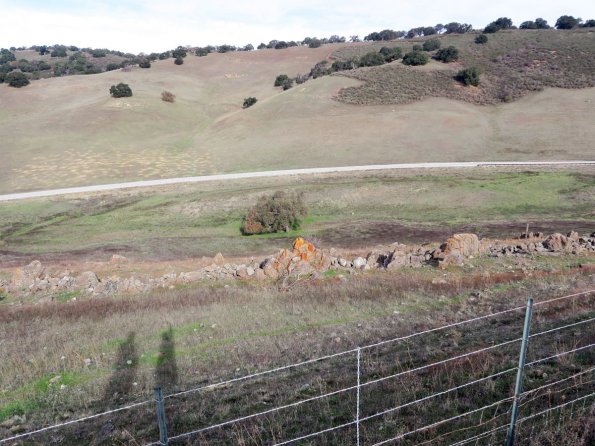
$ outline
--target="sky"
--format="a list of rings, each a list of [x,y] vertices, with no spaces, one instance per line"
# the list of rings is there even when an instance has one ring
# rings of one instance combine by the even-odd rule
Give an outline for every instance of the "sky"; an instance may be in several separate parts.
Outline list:
[[[405,30],[420,26],[428,26],[455,21],[472,24],[476,28],[481,28],[501,16],[510,17],[516,25],[542,16],[553,26],[559,16],[567,14],[584,19],[595,18],[595,0],[512,0],[486,1],[482,4],[476,0],[428,0],[424,1],[382,0],[369,1],[355,0],[307,0],[287,1],[257,0],[221,0],[217,1],[185,0],[0,0],[0,47],[62,44],[96,48],[105,48],[135,53],[164,51],[180,45],[204,46],[209,44],[254,45],[272,40],[302,40],[306,37],[327,37],[334,34],[345,36],[358,35],[362,38],[371,32],[384,29]]]

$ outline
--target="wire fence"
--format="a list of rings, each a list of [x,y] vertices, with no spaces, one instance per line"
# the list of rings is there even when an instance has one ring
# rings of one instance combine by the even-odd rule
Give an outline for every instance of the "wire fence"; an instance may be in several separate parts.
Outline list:
[[[510,423],[492,428],[455,442],[451,446],[465,445],[507,431],[507,444],[511,445],[514,441],[514,428],[526,421],[579,402],[585,403],[595,396],[593,392],[520,418],[516,419],[514,403],[525,409],[545,391],[551,394],[551,389],[563,383],[574,382],[570,388],[576,389],[581,386],[593,387],[595,380],[581,381],[584,376],[595,374],[595,367],[589,367],[571,375],[526,391],[522,390],[525,369],[592,349],[595,344],[578,345],[551,355],[525,362],[523,347],[521,347],[519,366],[509,368],[431,393],[364,416],[362,410],[362,391],[408,375],[414,375],[464,360],[526,341],[593,323],[595,316],[530,334],[532,308],[576,298],[594,295],[595,289],[532,303],[531,298],[529,304],[441,326],[335,353],[219,382],[161,396],[160,388],[155,398],[142,401],[111,410],[0,439],[0,444],[22,440],[35,435],[144,406],[156,405],[159,422],[160,439],[146,445],[168,445],[228,426],[232,426],[316,401],[327,400],[335,396],[355,393],[354,419],[336,425],[282,440],[270,441],[271,446],[279,446],[314,439],[329,433],[355,427],[354,443],[358,446],[378,446],[388,444],[395,444],[404,439],[476,415],[481,415],[480,423],[440,434],[441,439],[462,431],[481,428],[505,417],[511,418]],[[228,386],[317,364],[336,358],[349,358],[350,354],[355,358],[355,384],[289,403],[194,429],[169,437],[168,434],[163,402],[197,393],[227,388]],[[418,366],[370,379],[364,379],[362,359],[362,352],[449,330],[480,321],[498,318],[506,314],[517,313],[521,314],[524,309],[526,314],[526,326],[522,336]],[[366,422],[379,419],[406,409],[410,409],[441,397],[455,395],[461,390],[483,383],[496,383],[496,379],[516,372],[522,386],[513,395],[467,411],[407,430],[403,429],[395,435],[387,435],[382,440],[365,442],[362,436],[362,428]],[[484,415],[490,408],[500,413],[484,420]],[[434,437],[418,444],[427,444],[435,441]],[[503,408],[512,402],[514,407],[504,410]]]

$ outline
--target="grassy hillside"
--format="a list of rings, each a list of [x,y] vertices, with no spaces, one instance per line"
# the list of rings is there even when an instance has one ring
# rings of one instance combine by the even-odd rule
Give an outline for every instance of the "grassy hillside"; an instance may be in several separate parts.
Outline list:
[[[508,104],[486,107],[443,98],[431,98],[408,105],[355,106],[334,100],[371,95],[371,102],[398,97],[395,85],[416,85],[425,90],[427,76],[451,76],[452,67],[434,62],[422,68],[402,67],[400,61],[380,68],[355,70],[355,76],[382,76],[382,81],[365,83],[339,75],[314,79],[283,93],[272,85],[277,74],[285,73],[291,76],[306,73],[319,61],[351,51],[368,51],[374,44],[324,45],[316,50],[304,47],[275,50],[214,54],[201,58],[189,55],[182,66],[175,66],[172,59],[154,62],[150,69],[133,68],[130,72],[115,71],[96,75],[43,79],[19,90],[0,84],[0,193],[153,178],[267,169],[379,163],[433,161],[553,159],[593,159],[595,88],[578,90],[550,89]],[[119,81],[129,83],[135,95],[130,98],[110,99],[108,88]],[[592,32],[559,32],[583,48],[592,48]],[[492,35],[485,51],[500,40],[521,36],[520,31]],[[169,90],[178,97],[173,105],[160,100],[161,91]],[[258,104],[243,111],[243,99],[249,96],[258,97]],[[470,36],[444,36],[445,44],[457,39],[469,46]],[[541,36],[540,32],[524,31],[523,36]],[[469,48],[464,58],[474,57]],[[415,93],[409,99],[426,95]]]
[[[475,44],[477,34],[445,35],[438,37],[442,47],[455,46],[460,54],[458,62],[449,64],[433,61],[428,66],[408,67],[397,61],[385,66],[360,69],[341,73],[365,82],[363,86],[343,89],[338,95],[342,101],[354,104],[399,104],[411,102],[426,97],[445,97],[478,104],[492,104],[516,100],[530,92],[542,90],[546,87],[573,88],[595,87],[595,33],[589,29],[566,31],[553,30],[509,30],[490,34],[487,44]],[[427,38],[400,42],[378,43],[347,47],[336,51],[333,55],[340,60],[345,60],[385,46],[402,48],[404,53]],[[478,88],[462,87],[454,78],[460,68],[474,66],[482,72],[481,83]]]

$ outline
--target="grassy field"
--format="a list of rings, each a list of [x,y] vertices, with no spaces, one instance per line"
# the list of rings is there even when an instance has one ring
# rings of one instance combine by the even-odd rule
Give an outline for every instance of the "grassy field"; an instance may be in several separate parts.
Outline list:
[[[480,106],[442,97],[430,98],[407,105],[356,106],[335,100],[351,92],[370,92],[376,104],[379,97],[391,103],[396,82],[407,86],[412,98],[425,97],[426,76],[447,76],[451,67],[436,63],[420,69],[400,67],[400,63],[357,72],[384,80],[365,83],[342,76],[325,76],[282,92],[272,84],[278,74],[285,73],[291,76],[308,72],[315,63],[346,51],[369,49],[368,44],[346,45],[336,44],[313,49],[299,47],[280,50],[214,54],[201,58],[189,55],[182,66],[175,66],[171,60],[157,61],[148,71],[136,67],[129,72],[115,71],[96,75],[43,79],[19,90],[0,85],[0,138],[0,193],[142,179],[270,169],[399,162],[550,159],[593,159],[595,87],[581,90],[548,89],[513,102],[490,106]],[[487,60],[532,42],[508,42],[521,33],[497,33],[485,47]],[[108,94],[110,85],[120,82],[129,83],[135,95],[131,98],[111,99]],[[590,45],[592,33],[563,33],[571,45]],[[443,39],[459,39],[466,48],[466,60],[476,56],[468,35]],[[162,90],[172,91],[178,98],[173,105],[160,100]],[[249,96],[258,97],[258,104],[243,111],[243,99]],[[585,73],[592,58],[584,57],[580,65]],[[569,86],[546,81],[543,85]],[[588,75],[580,86],[589,85]],[[527,31],[523,36],[541,36]]]
[[[203,286],[156,292],[148,295],[15,306],[0,305],[1,342],[0,422],[16,415],[26,415],[28,428],[70,419],[151,397],[153,384],[162,383],[168,393],[330,353],[525,304],[528,295],[540,300],[587,289],[593,269],[576,268],[576,259],[544,257],[520,264],[518,259],[475,259],[465,268],[446,272],[428,269],[329,279],[302,284],[284,293],[268,285]],[[168,400],[166,407],[171,435],[337,389],[353,382],[353,357],[341,358],[270,377]],[[511,339],[521,334],[522,316],[520,312],[397,344],[391,344],[363,353],[364,381]],[[362,410],[367,414],[514,366],[518,357],[514,345],[364,389]],[[353,395],[349,394],[227,429],[204,433],[203,444],[264,444],[348,421],[352,417]],[[510,396],[515,374],[510,375],[366,423],[362,431],[368,442],[379,441],[406,429],[440,419]],[[157,438],[152,406],[141,407],[117,415],[32,437],[21,444],[43,444],[60,439],[61,444],[137,444]],[[593,328],[587,324],[533,340],[529,353],[530,361],[593,342]],[[526,389],[532,389],[592,366],[593,354],[588,351],[529,369]],[[536,310],[534,325],[535,332],[593,316],[592,297]],[[507,418],[504,406],[491,414],[461,421],[406,440],[405,444],[435,438],[440,445],[471,435],[495,415],[497,422]],[[587,373],[584,385],[554,388],[554,392],[524,402],[523,416],[584,394],[589,390]],[[354,432],[347,430],[320,439],[316,444],[343,444]],[[565,425],[578,439],[567,438],[565,444],[578,446],[584,432]],[[561,434],[552,427],[539,435]],[[456,429],[455,436],[440,437],[445,432]],[[573,415],[582,419],[579,404]]]
[[[524,230],[526,222],[530,222],[533,229],[548,232],[575,230],[592,233],[595,203],[595,176],[590,168],[581,171],[555,170],[540,172],[490,169],[476,171],[460,170],[449,173],[433,172],[384,172],[363,174],[310,176],[302,178],[282,178],[188,185],[145,191],[131,191],[114,194],[30,200],[4,203],[0,209],[0,255],[6,265],[23,262],[34,257],[59,259],[64,258],[107,260],[115,252],[141,260],[161,260],[208,256],[221,252],[225,255],[242,256],[269,254],[280,248],[287,247],[297,235],[305,235],[323,246],[350,249],[364,248],[379,243],[441,241],[455,231],[475,231],[481,236],[513,236]],[[304,192],[309,214],[301,230],[283,234],[245,237],[239,231],[242,217],[259,196],[276,190],[290,190]]]
[[[445,35],[439,37],[442,47],[455,46],[459,51],[459,60],[455,63],[446,64],[434,61],[423,67],[408,67],[398,61],[385,66],[348,71],[341,74],[363,81],[365,85],[341,90],[338,96],[340,100],[353,104],[399,104],[412,102],[427,97],[444,97],[479,104],[494,104],[516,100],[531,92],[540,91],[547,87],[572,88],[595,87],[595,33],[587,30],[564,32],[553,30],[526,31],[522,30],[510,30],[489,35],[489,41],[482,45],[474,44],[475,33],[460,35]],[[381,46],[400,47],[405,54],[415,44],[419,44],[425,39],[416,39],[412,41],[369,44],[342,48],[333,55],[340,60],[359,56],[368,51],[377,51]],[[471,66],[479,68],[482,74],[480,86],[476,88],[463,88],[454,78],[460,69]]]

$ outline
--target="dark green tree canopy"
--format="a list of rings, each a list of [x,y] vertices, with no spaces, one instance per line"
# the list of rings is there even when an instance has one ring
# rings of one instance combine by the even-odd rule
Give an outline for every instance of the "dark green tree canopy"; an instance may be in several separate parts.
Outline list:
[[[277,76],[275,80],[274,85],[276,87],[282,86],[285,81],[289,79],[289,76],[286,74],[281,74]]]
[[[414,66],[423,65],[427,64],[429,60],[429,56],[425,53],[420,51],[412,51],[404,55],[402,62],[403,64],[408,65]]]
[[[111,86],[109,91],[112,96],[112,97],[116,98],[125,97],[131,97],[132,95],[132,91],[129,85],[124,83],[119,83],[119,84]]]
[[[402,49],[399,47],[382,47],[379,52],[384,58],[387,63],[400,59],[402,56]]]
[[[457,76],[455,78],[461,82],[465,85],[478,86],[480,82],[480,72],[478,68],[474,67],[469,67],[458,72]]]
[[[438,60],[446,63],[453,62],[458,60],[459,54],[458,49],[453,46],[449,46],[449,47],[438,50],[435,56],[436,60]]]
[[[385,63],[385,58],[382,54],[375,52],[369,52],[360,58],[360,67],[366,67],[382,65]]]
[[[422,47],[424,51],[434,51],[440,48],[441,47],[441,43],[439,39],[434,38],[424,42]]]
[[[484,44],[488,42],[488,36],[484,34],[479,34],[475,39],[475,43],[478,44]]]
[[[249,98],[245,98],[243,104],[243,108],[248,108],[255,104],[257,102],[257,98],[253,97],[247,97]]]
[[[581,20],[568,15],[564,15],[560,17],[559,17],[555,25],[556,29],[571,29],[576,27],[580,24]]]
[[[30,82],[24,73],[17,71],[12,71],[5,76],[5,81],[8,85],[12,87],[19,88],[23,87],[29,84]]]
[[[296,193],[291,194],[282,191],[278,191],[270,196],[261,196],[258,200],[255,206],[249,209],[241,228],[243,234],[248,235],[264,233],[285,232],[299,228],[302,220],[307,214],[307,210],[303,200],[303,195]]]

